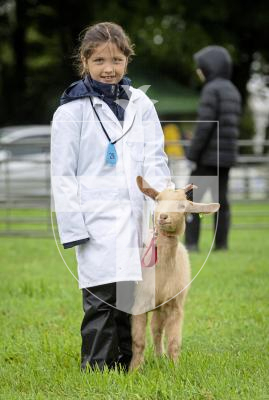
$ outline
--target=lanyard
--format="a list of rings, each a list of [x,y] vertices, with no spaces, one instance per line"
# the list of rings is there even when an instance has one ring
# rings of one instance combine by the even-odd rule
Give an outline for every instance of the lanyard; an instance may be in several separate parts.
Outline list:
[[[111,145],[114,145],[115,144],[124,137],[127,133],[126,131],[121,137],[116,140],[112,142],[99,116],[93,105],[93,103],[91,98],[90,96],[90,101],[95,114],[101,126],[103,131]]]

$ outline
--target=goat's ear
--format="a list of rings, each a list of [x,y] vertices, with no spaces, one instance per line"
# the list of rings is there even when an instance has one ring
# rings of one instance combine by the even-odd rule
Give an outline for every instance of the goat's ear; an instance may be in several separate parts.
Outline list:
[[[153,188],[151,187],[150,186],[141,176],[137,176],[136,180],[137,182],[137,184],[141,192],[150,197],[154,200],[158,195],[160,193]]]
[[[220,204],[218,203],[207,203],[209,204],[201,203],[197,203],[189,201],[187,201],[187,204],[185,212],[190,213],[198,213],[209,214],[214,213],[218,211],[220,207]]]

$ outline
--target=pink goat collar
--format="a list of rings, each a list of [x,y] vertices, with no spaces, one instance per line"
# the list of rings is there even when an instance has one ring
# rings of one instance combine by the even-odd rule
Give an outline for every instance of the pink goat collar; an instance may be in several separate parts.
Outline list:
[[[151,240],[142,258],[141,263],[141,264],[143,268],[147,268],[155,266],[157,263],[157,258],[158,260],[157,254],[157,250],[156,239],[157,235],[155,231]],[[145,260],[147,259],[148,261]],[[150,255],[150,259],[149,257]]]

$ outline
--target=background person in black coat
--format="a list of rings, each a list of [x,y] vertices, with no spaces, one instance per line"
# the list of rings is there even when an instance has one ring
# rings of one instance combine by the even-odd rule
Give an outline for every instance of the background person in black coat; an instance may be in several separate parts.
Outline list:
[[[187,151],[187,158],[196,164],[192,172],[190,181],[199,186],[194,193],[195,201],[200,201],[207,189],[211,189],[213,199],[220,202],[221,206],[219,211],[218,224],[215,243],[215,249],[228,249],[228,235],[230,223],[230,209],[227,195],[229,170],[236,163],[237,153],[237,141],[239,134],[239,124],[241,112],[241,97],[237,89],[230,80],[232,69],[232,60],[226,49],[219,46],[207,46],[194,55],[198,75],[205,83],[202,90],[196,128],[190,146]],[[198,247],[200,227],[200,220],[198,215],[188,215],[185,239],[188,250],[198,251]],[[211,177],[220,177],[203,179],[200,177]],[[215,225],[217,216],[215,214]]]

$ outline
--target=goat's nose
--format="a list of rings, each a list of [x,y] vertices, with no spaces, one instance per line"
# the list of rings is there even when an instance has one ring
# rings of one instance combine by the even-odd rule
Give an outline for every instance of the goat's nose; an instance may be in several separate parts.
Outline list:
[[[168,216],[167,214],[162,214],[164,213],[160,214],[160,219],[165,220],[169,217]]]

